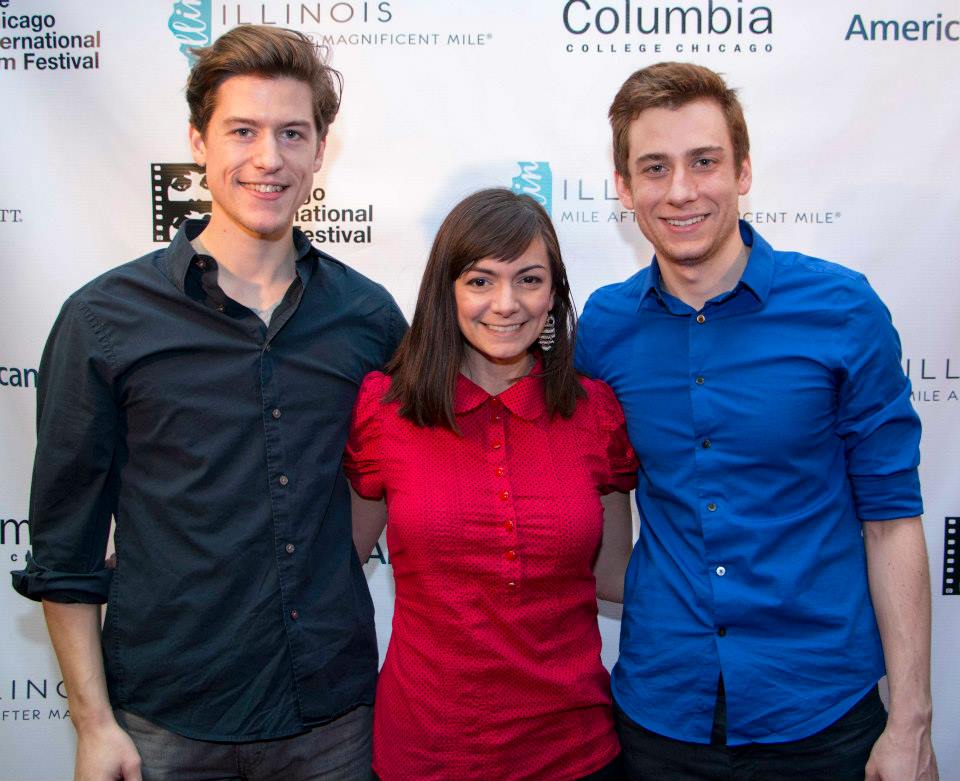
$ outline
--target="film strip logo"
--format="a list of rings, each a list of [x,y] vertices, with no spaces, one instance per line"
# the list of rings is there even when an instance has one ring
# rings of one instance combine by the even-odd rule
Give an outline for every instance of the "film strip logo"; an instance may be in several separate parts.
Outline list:
[[[945,517],[944,536],[943,578],[942,595],[960,595],[960,585],[958,585],[957,569],[958,539],[960,535],[960,516]]]
[[[179,163],[152,163],[151,168],[151,179],[153,200],[153,241],[166,243],[172,240],[183,221],[190,218],[202,218],[211,212],[211,197],[203,170],[195,164]]]

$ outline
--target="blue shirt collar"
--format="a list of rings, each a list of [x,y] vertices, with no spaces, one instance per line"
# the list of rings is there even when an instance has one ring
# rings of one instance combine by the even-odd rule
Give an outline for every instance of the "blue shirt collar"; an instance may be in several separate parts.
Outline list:
[[[775,264],[772,247],[747,223],[740,219],[739,228],[743,243],[751,248],[749,259],[739,282],[730,294],[734,293],[741,287],[750,291],[761,305],[765,303],[771,289]],[[649,274],[638,276],[637,300],[638,310],[651,295],[662,300],[664,292],[661,283],[661,275],[657,259],[655,255],[649,267]]]

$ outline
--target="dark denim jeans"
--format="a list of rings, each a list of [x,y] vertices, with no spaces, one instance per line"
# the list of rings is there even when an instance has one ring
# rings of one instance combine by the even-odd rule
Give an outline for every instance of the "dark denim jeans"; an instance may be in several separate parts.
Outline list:
[[[222,743],[189,739],[163,729],[140,717],[125,711],[116,711],[117,721],[131,736],[141,756],[143,781],[367,781],[371,778],[372,728],[372,708],[361,706],[331,722],[294,737],[242,743]]]
[[[629,781],[776,781],[863,781],[865,765],[873,745],[886,725],[886,713],[876,687],[835,723],[821,731],[801,740],[770,744],[752,744],[729,747],[725,745],[725,709],[721,685],[712,744],[689,743],[658,735],[636,724],[621,710],[615,706],[615,718]]]

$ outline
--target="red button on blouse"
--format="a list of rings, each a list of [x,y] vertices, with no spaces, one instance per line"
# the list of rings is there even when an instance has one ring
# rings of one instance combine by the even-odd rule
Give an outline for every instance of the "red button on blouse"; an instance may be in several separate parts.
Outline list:
[[[622,411],[607,384],[583,379],[588,394],[569,420],[546,415],[542,378],[531,374],[500,394],[502,420],[494,424],[484,406],[491,396],[462,376],[458,380],[454,405],[461,436],[442,428],[421,428],[398,416],[398,403],[382,404],[390,379],[377,372],[366,377],[357,399],[344,466],[357,493],[369,499],[387,498],[387,540],[396,588],[392,636],[378,683],[374,721],[374,769],[384,781],[415,779],[419,781],[547,779],[565,781],[588,775],[613,760],[619,749],[612,722],[609,676],[601,663],[593,562],[602,534],[601,494],[635,486],[637,463],[627,437]],[[496,527],[516,531],[506,553]],[[511,520],[503,520],[504,496],[510,500]],[[494,466],[504,463],[506,479]]]

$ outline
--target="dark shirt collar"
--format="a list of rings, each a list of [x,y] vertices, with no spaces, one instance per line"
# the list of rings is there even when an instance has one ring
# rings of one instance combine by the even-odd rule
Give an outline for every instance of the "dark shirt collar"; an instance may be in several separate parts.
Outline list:
[[[185,289],[185,279],[190,265],[197,255],[191,243],[208,225],[208,219],[189,219],[184,221],[167,251],[167,274],[171,281],[182,293]],[[315,267],[316,250],[299,228],[293,227],[293,239],[296,252],[296,270],[304,285],[308,283]]]
[[[751,248],[747,264],[734,292],[741,287],[750,291],[761,305],[765,303],[771,288],[774,269],[774,260],[772,247],[747,223],[740,219],[739,224],[740,235],[745,245]],[[639,283],[635,292],[639,308],[651,295],[660,299],[665,292],[662,287],[662,279],[657,258],[654,256],[647,275],[638,277]]]
[[[544,380],[540,373],[541,365],[538,360],[529,374],[519,380],[501,393],[494,397],[462,374],[458,374],[454,400],[454,412],[458,415],[466,414],[492,399],[498,399],[512,414],[529,421],[535,420],[546,412]]]

